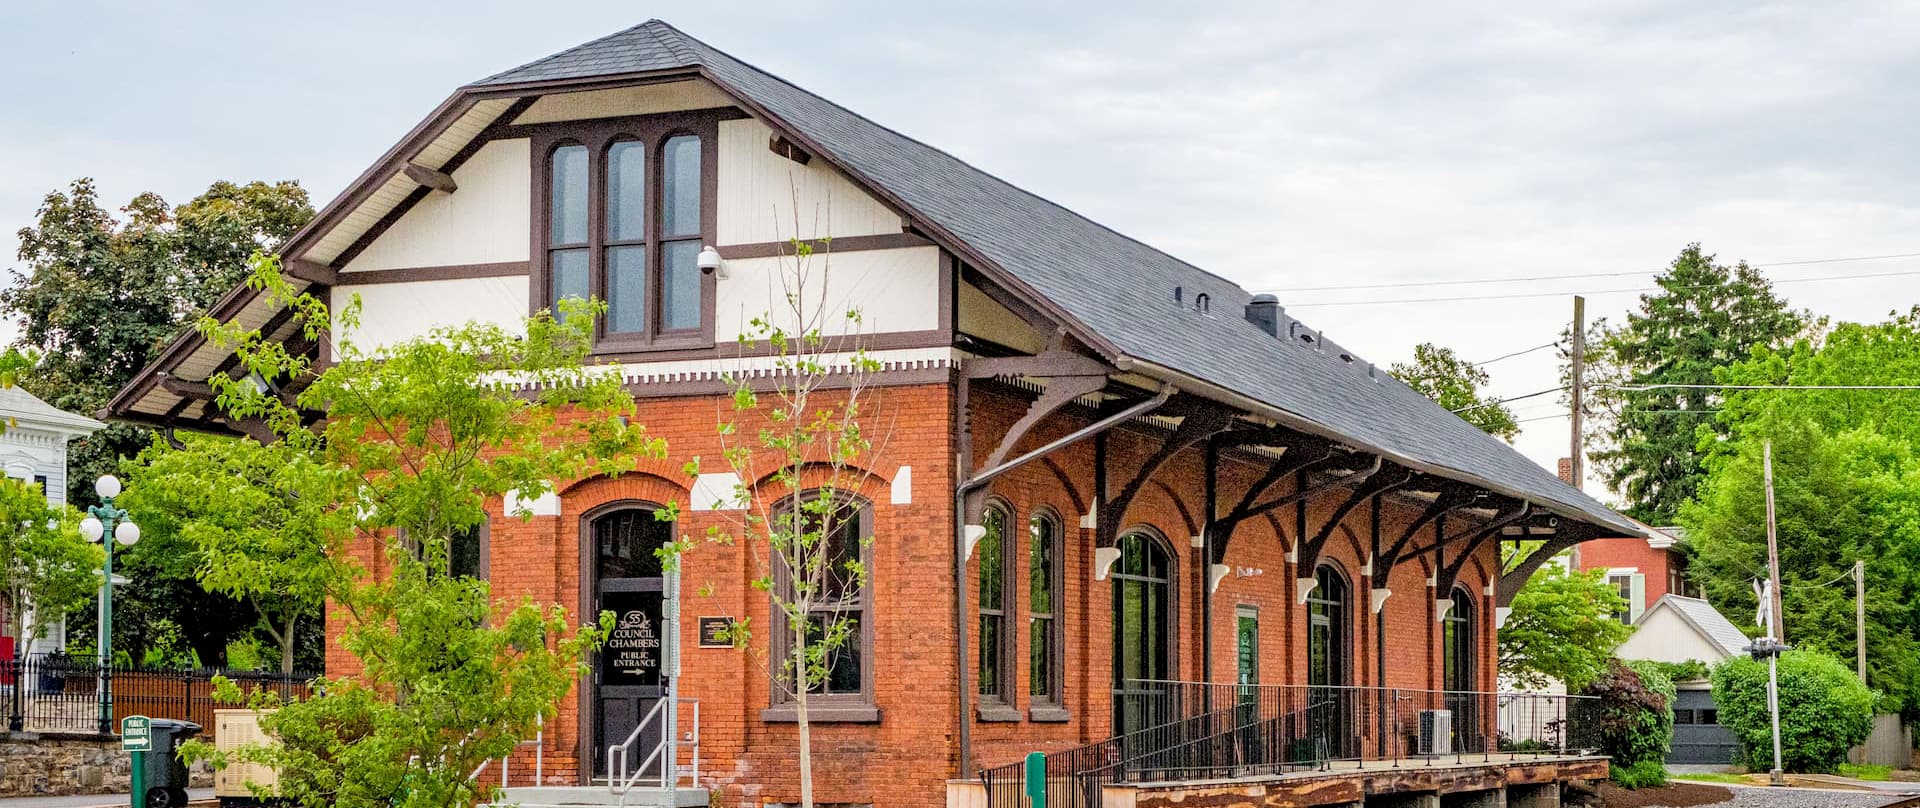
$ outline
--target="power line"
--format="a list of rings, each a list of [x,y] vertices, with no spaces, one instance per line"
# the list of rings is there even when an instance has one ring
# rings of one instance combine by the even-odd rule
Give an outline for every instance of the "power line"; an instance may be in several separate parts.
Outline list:
[[[1560,343],[1557,341],[1506,354],[1487,360],[1470,364],[1476,367],[1483,367],[1487,365],[1507,359],[1531,353],[1548,348],[1557,347]]]
[[[1589,296],[1712,288],[1712,284],[1678,287],[1636,287],[1581,291],[1565,290],[1549,292],[1518,293],[1491,295],[1469,295],[1428,298],[1403,298],[1383,300],[1330,301],[1288,304],[1289,309],[1315,307],[1408,304],[1558,297],[1577,294]],[[1770,281],[1775,284],[1866,279],[1920,275],[1920,269],[1890,272],[1780,279]]]
[[[1553,388],[1523,395],[1481,403],[1453,410],[1450,411],[1457,414],[1488,407],[1503,405],[1510,402],[1522,400],[1559,392],[1565,390],[1565,386]]]
[[[1371,284],[1317,286],[1313,287],[1288,287],[1265,290],[1272,292],[1302,292],[1360,290],[1490,284],[1637,276],[1659,273],[1662,269],[1647,270],[1556,274],[1514,278],[1491,278],[1396,282]],[[1896,254],[1818,259],[1748,264],[1749,267],[1760,268],[1871,261],[1920,257],[1920,252]]]
[[[1629,391],[1648,391],[1662,389],[1709,389],[1732,390],[1777,390],[1781,391],[1856,390],[1905,391],[1920,390],[1920,385],[1747,385],[1725,384],[1661,384],[1594,385],[1595,389],[1611,389]]]

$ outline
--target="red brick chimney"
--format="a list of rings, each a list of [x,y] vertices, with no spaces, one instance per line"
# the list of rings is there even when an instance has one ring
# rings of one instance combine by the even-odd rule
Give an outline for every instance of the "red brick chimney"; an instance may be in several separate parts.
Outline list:
[[[1557,475],[1564,482],[1579,487],[1572,477],[1572,459],[1563,457],[1557,460]]]

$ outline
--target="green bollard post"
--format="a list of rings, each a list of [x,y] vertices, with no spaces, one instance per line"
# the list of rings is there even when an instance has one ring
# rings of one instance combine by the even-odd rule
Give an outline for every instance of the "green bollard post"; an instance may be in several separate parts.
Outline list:
[[[138,750],[131,752],[131,804],[132,808],[147,808],[144,778],[144,759],[146,752]]]
[[[1025,793],[1028,798],[1031,808],[1046,808],[1047,796],[1047,771],[1045,755],[1040,752],[1030,752],[1025,759]]]

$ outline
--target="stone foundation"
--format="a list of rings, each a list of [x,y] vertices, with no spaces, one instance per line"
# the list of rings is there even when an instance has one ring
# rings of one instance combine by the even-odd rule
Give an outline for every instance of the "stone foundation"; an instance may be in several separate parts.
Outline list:
[[[130,788],[130,753],[122,751],[118,737],[85,734],[0,733],[0,797],[124,793]],[[190,780],[195,787],[211,786],[213,776],[203,765],[190,768]]]

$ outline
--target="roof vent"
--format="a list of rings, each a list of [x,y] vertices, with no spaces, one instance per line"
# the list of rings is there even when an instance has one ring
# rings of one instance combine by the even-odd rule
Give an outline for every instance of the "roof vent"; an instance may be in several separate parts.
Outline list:
[[[1258,327],[1271,336],[1278,336],[1281,308],[1275,295],[1262,293],[1255,295],[1246,306],[1245,319]]]

